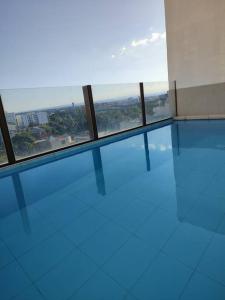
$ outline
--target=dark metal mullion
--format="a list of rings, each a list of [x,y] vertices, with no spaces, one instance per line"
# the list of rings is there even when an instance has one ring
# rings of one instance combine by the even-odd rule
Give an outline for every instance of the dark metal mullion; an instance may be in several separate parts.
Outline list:
[[[177,95],[177,88],[176,79],[174,82],[174,89],[175,103],[175,112],[177,118],[178,115],[178,110]]]
[[[139,83],[140,93],[141,108],[142,112],[142,118],[143,126],[146,126],[146,110],[145,105],[144,90],[144,86],[143,82],[141,82]]]
[[[13,164],[16,162],[15,155],[14,153],[12,144],[8,127],[6,118],[2,101],[1,96],[0,97],[0,126],[4,143],[7,156],[9,164]]]
[[[91,85],[86,85],[88,86],[83,86],[83,91],[85,106],[87,118],[87,123],[88,121],[90,135],[91,139],[97,140],[98,138],[98,134],[96,118],[94,104],[93,98]]]

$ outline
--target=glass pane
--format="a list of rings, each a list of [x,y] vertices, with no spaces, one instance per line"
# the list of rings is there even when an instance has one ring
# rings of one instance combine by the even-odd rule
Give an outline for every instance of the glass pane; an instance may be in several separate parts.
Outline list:
[[[104,136],[129,129],[137,127],[142,125],[142,120],[140,98],[139,84],[114,84],[112,85],[98,85],[92,86],[92,89],[94,102],[98,132],[100,137]]]
[[[0,130],[0,165],[3,164],[7,163],[8,162],[6,153],[5,148],[4,141],[3,141],[1,129]]]
[[[171,117],[170,101],[169,92],[169,86],[168,82],[160,82],[158,83],[145,83],[144,86],[145,99],[146,115],[146,120],[148,124],[151,123]]]
[[[58,87],[54,88],[36,88],[26,89],[4,90],[0,91],[2,98],[14,150],[17,159],[41,153],[86,141],[90,139],[89,134],[83,97],[82,87]]]

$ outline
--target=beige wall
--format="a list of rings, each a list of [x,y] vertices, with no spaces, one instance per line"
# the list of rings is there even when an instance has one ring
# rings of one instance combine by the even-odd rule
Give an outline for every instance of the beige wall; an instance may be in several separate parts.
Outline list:
[[[225,0],[165,0],[166,23],[167,29],[168,64],[169,80],[177,80],[178,96],[178,107],[179,115],[204,115],[225,113],[225,85],[218,85],[218,92],[215,84],[225,82]],[[215,103],[215,107],[210,103],[209,102]],[[208,106],[207,110],[204,106]],[[212,113],[208,108],[212,109]]]

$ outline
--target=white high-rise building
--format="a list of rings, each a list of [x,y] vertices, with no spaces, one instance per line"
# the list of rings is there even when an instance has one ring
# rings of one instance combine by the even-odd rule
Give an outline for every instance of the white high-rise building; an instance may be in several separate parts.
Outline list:
[[[18,114],[16,115],[16,119],[18,127],[22,128],[27,127],[30,125],[34,126],[43,125],[48,123],[48,117],[47,112],[39,111],[35,112],[30,112]]]
[[[27,113],[28,121],[29,121],[29,125],[35,125],[35,126],[39,125],[43,125],[48,123],[48,117],[47,112],[42,111],[39,111],[35,112],[31,112]]]
[[[15,113],[11,113],[5,112],[7,123],[10,124],[16,125],[16,118]]]
[[[18,127],[22,128],[30,126],[29,125],[29,120],[27,114],[23,113],[24,114],[17,114],[16,116],[16,120]]]
[[[43,125],[48,123],[48,117],[47,112],[41,111],[37,112],[36,113],[38,123],[38,125]]]

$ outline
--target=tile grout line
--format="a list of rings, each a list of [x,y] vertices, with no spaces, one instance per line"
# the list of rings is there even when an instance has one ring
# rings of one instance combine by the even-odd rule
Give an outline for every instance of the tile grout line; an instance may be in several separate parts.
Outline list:
[[[132,237],[132,235],[130,235],[126,241],[116,250],[113,253],[104,263],[100,265],[99,269],[107,276],[109,277],[118,285],[123,289],[127,291],[127,293],[131,294],[130,293],[130,290],[125,287],[126,286],[121,285],[121,283],[116,280],[116,279],[106,272],[105,273],[104,267],[116,253],[118,253],[120,249],[122,249],[129,241]]]
[[[202,259],[210,246],[213,241],[215,237],[215,232],[211,237],[205,248],[202,253],[193,271],[193,272],[190,277],[183,289],[178,299],[181,300],[185,291],[188,286],[188,285],[196,272],[197,272],[203,275],[205,275],[200,272],[198,272],[198,268]],[[216,229],[218,229],[222,221],[222,217],[220,221],[219,221],[217,226]],[[225,214],[224,215],[225,217]]]
[[[131,237],[130,235],[123,244],[116,250],[113,253],[104,263],[99,265],[99,264],[95,262],[95,260],[91,257],[78,246],[76,246],[83,255],[84,255],[93,262],[97,267],[97,269],[95,273],[93,274],[96,274],[99,270],[103,272],[105,275],[109,277],[109,275],[104,271],[103,267],[114,255],[118,251],[128,242]],[[80,289],[95,275],[91,275],[76,291],[73,292],[75,293],[65,300],[69,300],[72,296],[77,294]],[[121,286],[121,284],[116,281],[110,276],[111,279],[118,285],[125,290],[123,286]],[[95,232],[96,234],[100,229]],[[112,221],[107,221],[110,222]],[[102,225],[101,228],[103,227]],[[127,291],[128,293],[128,290]]]
[[[42,297],[42,298],[47,300],[46,298],[39,289],[34,283],[34,281],[32,279],[20,263],[18,259],[14,255],[11,251],[6,244],[5,245],[9,251],[13,256],[14,258],[14,262],[16,262],[22,270],[24,273],[24,274],[31,283],[31,284],[25,287],[24,287],[23,291],[18,292],[18,293],[10,298],[13,300],[13,298],[17,297],[18,296],[24,292],[28,287],[33,286],[38,292]],[[4,241],[3,242],[4,244]]]
[[[35,287],[44,299],[46,299],[46,298],[42,292],[40,290],[36,283],[37,282],[53,269],[60,263],[68,256],[73,252],[75,248],[78,249],[78,247],[72,243],[71,242],[60,230],[61,229],[59,229],[52,233],[47,237],[39,242],[39,243],[31,248],[21,255],[17,257],[14,254],[11,250],[7,245],[3,239],[2,241],[3,243],[13,257],[15,262],[20,266],[27,278],[31,281],[31,285]],[[73,246],[73,247],[69,253],[68,253],[55,264],[50,269],[37,279],[35,280],[32,279],[20,263],[18,259],[19,259],[31,251],[41,244],[46,241],[53,236],[58,233],[62,234]],[[17,296],[20,294],[20,291],[17,295],[13,296],[12,300]],[[25,292],[25,290],[28,286],[24,289]],[[49,223],[53,225],[55,224]],[[11,263],[7,264],[8,265]]]
[[[142,273],[138,278],[135,283],[131,286],[129,290],[130,292],[131,294],[134,287],[141,279],[144,275],[151,267],[154,262],[157,258],[162,252],[165,256],[165,252],[163,250],[164,245],[165,245],[176,231],[178,228],[180,224],[177,224],[175,228],[172,233],[171,233],[169,237],[159,249],[157,249],[158,251],[153,261],[148,264],[148,265]],[[140,240],[144,241],[143,239]],[[190,266],[189,269],[191,270]],[[154,249],[156,250],[155,247]]]

